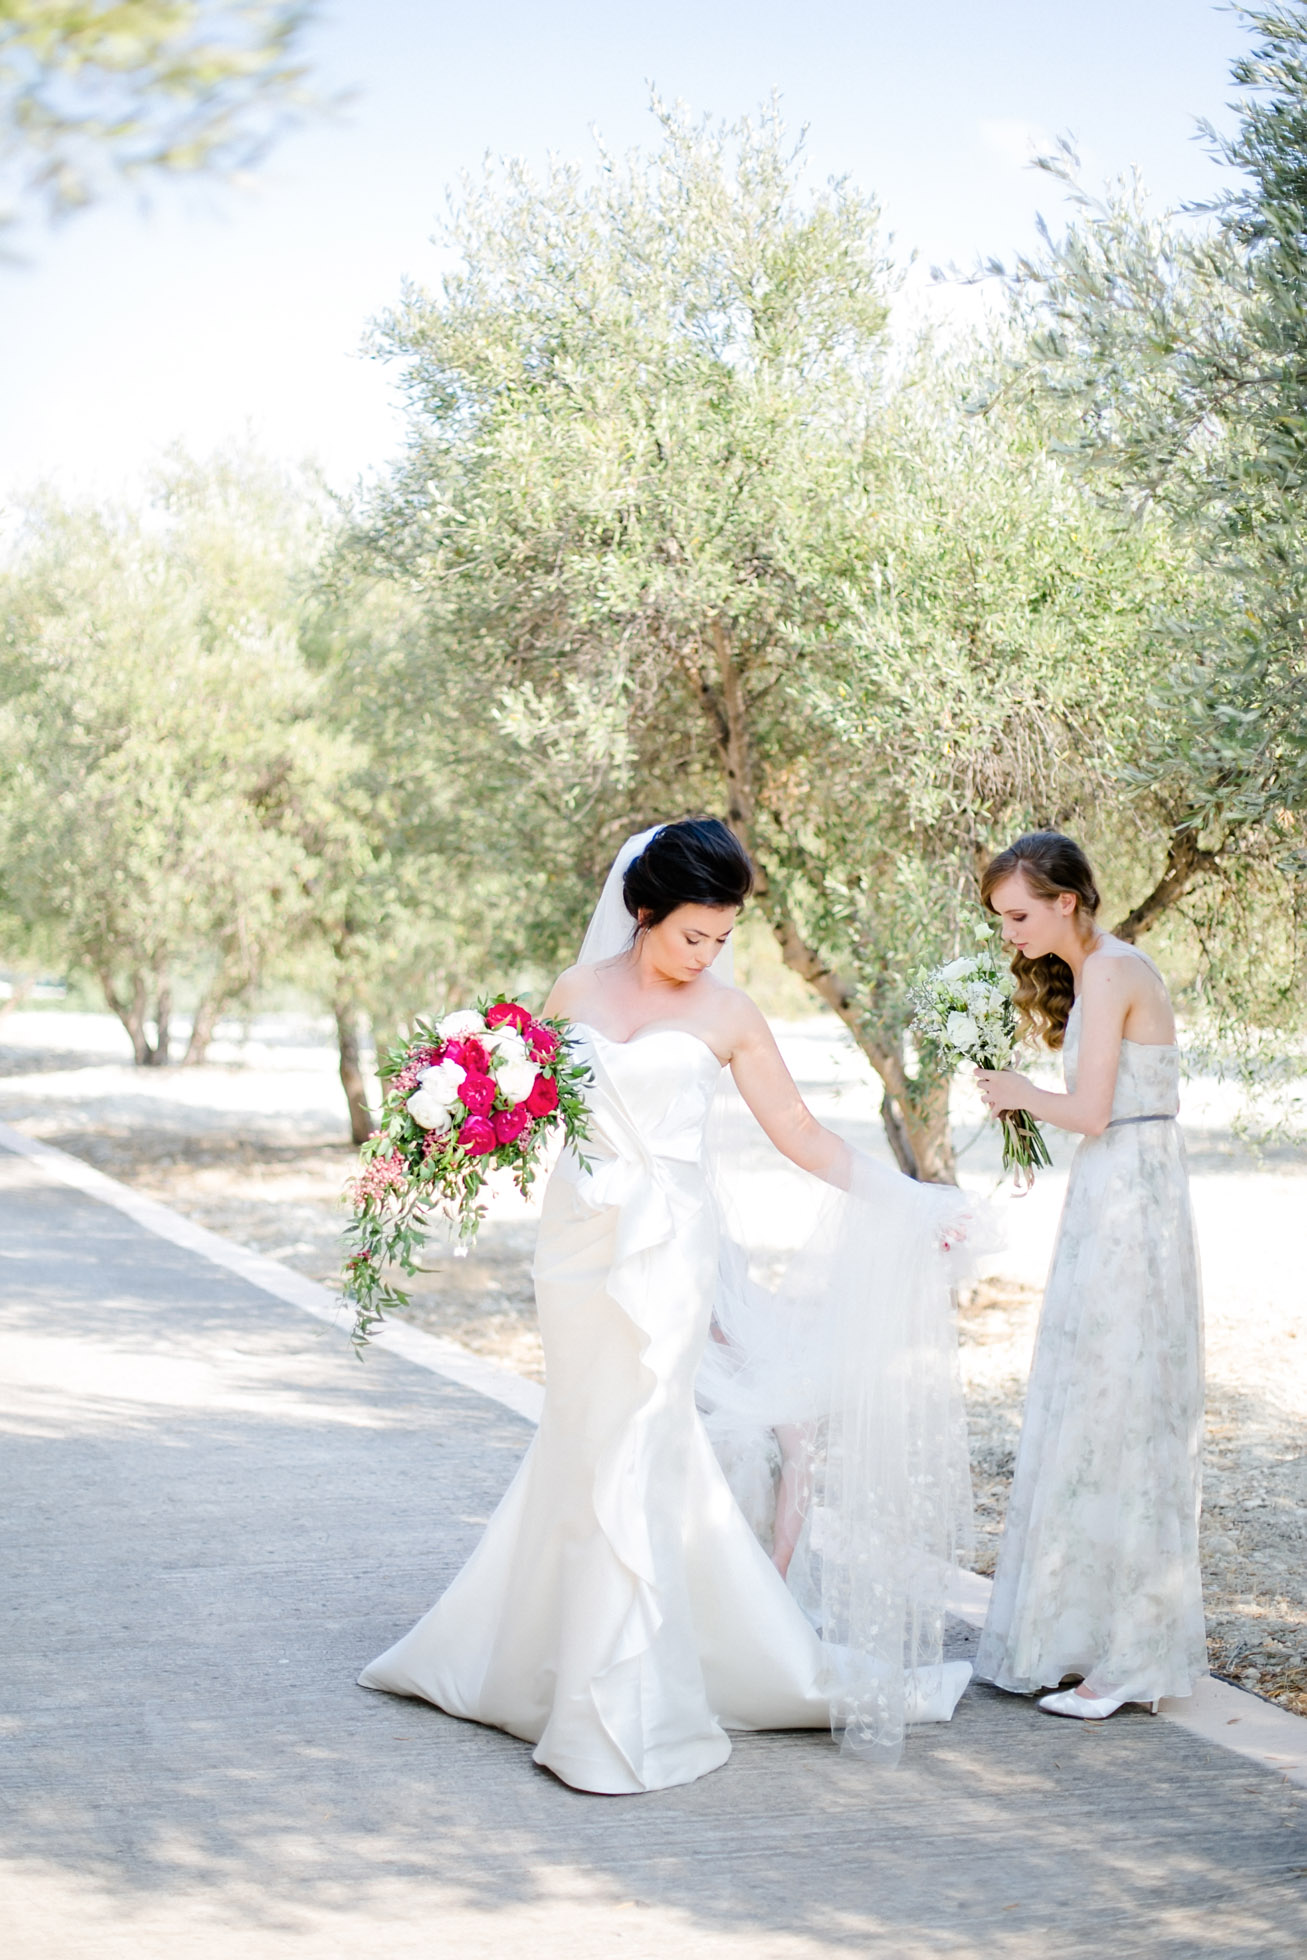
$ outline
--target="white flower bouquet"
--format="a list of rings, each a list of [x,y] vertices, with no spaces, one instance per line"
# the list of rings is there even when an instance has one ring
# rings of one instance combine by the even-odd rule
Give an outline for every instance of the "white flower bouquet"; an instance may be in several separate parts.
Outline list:
[[[966,1062],[989,1071],[1010,1068],[1019,1036],[1014,998],[1016,980],[993,947],[974,954],[964,955],[925,973],[909,993],[915,1012],[912,1027],[922,1048],[951,1073]],[[1035,1168],[1052,1164],[1041,1130],[1027,1110],[1005,1112],[999,1117],[1003,1134],[1003,1167],[1030,1178]]]

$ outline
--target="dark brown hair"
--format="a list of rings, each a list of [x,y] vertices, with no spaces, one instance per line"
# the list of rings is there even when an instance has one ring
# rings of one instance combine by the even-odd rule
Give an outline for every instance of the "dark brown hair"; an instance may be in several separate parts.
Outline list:
[[[982,901],[993,912],[992,893],[1003,880],[1019,873],[1035,896],[1049,901],[1069,892],[1077,897],[1076,921],[1086,927],[1099,909],[1100,897],[1087,856],[1075,841],[1062,833],[1048,830],[1024,834],[993,857],[982,872],[980,882]],[[1031,960],[1014,951],[1010,964],[1018,983],[1014,1001],[1027,1029],[1052,1049],[1061,1048],[1074,997],[1074,979],[1071,968],[1055,954]]]
[[[755,877],[750,860],[731,830],[720,819],[702,818],[678,821],[662,827],[626,869],[622,886],[627,912],[643,927],[658,925],[681,905],[696,904],[714,907],[742,906],[752,890]]]

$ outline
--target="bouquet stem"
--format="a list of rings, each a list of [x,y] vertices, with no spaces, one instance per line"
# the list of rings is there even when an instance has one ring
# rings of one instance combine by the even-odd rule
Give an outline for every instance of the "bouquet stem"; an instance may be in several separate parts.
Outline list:
[[[1027,1173],[1027,1183],[1036,1168],[1051,1167],[1051,1158],[1043,1135],[1037,1123],[1029,1111],[1023,1109],[1004,1113],[1000,1118],[1003,1138],[1003,1169]]]

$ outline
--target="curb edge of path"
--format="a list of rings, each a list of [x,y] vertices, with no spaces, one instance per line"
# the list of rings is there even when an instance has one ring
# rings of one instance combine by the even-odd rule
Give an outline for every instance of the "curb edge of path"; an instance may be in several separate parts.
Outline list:
[[[159,1201],[138,1192],[70,1154],[0,1122],[0,1146],[39,1165],[47,1175],[114,1208],[160,1238],[203,1257],[285,1303],[298,1307],[344,1334],[351,1319],[340,1297],[319,1283],[272,1258],[253,1251],[198,1224]],[[543,1388],[453,1342],[399,1322],[389,1321],[372,1338],[372,1343],[495,1401],[529,1420],[537,1423],[543,1401]]]
[[[276,1260],[245,1248],[98,1170],[76,1156],[0,1122],[0,1147],[37,1165],[50,1178],[107,1204],[164,1240],[195,1253],[269,1294],[344,1333],[349,1320],[340,1298],[324,1286]],[[1210,1675],[1198,1681],[1192,1697],[1164,1701],[1161,1715],[1205,1740],[1307,1788],[1307,1719]],[[391,1320],[372,1337],[372,1344],[494,1401],[534,1424],[540,1420],[544,1388],[446,1338]],[[983,1624],[993,1582],[977,1573],[958,1571],[948,1601],[951,1612],[975,1627]]]

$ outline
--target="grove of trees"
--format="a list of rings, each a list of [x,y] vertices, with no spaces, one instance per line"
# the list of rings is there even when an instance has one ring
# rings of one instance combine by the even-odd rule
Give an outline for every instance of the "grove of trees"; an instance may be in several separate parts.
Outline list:
[[[272,978],[293,978],[335,1013],[357,1135],[368,1123],[357,1059],[361,1016],[385,1030],[470,988],[538,985],[570,955],[611,850],[631,828],[698,808],[725,814],[759,865],[758,906],[788,968],[847,1023],[883,1083],[886,1131],[903,1167],[926,1178],[951,1176],[946,1086],[923,1069],[907,1036],[906,990],[918,970],[970,934],[978,861],[1018,829],[1051,823],[1080,833],[1105,873],[1113,926],[1157,950],[1197,1013],[1238,1030],[1293,1030],[1302,1015],[1306,872],[1307,5],[1253,11],[1228,197],[1210,213],[1157,217],[1129,185],[1092,200],[1060,159],[1074,214],[1066,234],[992,284],[984,326],[946,339],[898,330],[895,279],[874,204],[843,182],[812,192],[776,114],[718,129],[657,105],[657,149],[536,180],[512,165],[465,184],[450,211],[457,266],[434,293],[412,288],[375,330],[375,351],[401,369],[410,410],[406,452],[367,495],[339,506],[312,480],[242,455],[169,463],[146,510],[34,507],[5,571],[0,680],[1,952],[12,966],[56,957],[97,977],[144,1066],[167,1060],[173,988],[188,988],[196,1059],[218,1014]]]

